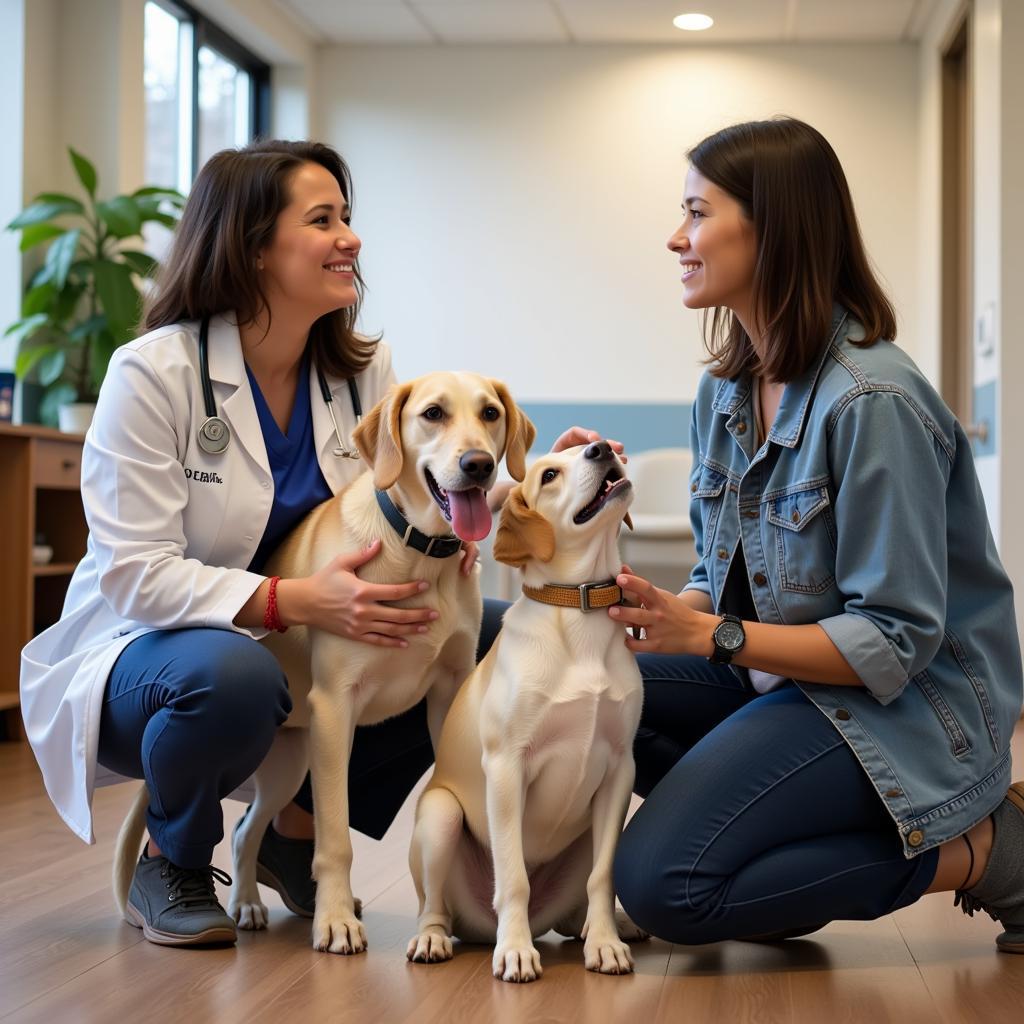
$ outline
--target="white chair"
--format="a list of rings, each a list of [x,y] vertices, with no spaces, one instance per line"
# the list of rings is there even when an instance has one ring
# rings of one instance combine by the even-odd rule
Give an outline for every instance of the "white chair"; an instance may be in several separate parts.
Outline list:
[[[692,463],[691,451],[681,448],[661,448],[630,454],[627,470],[636,494],[630,512],[634,527],[632,532],[625,527],[620,534],[620,548],[623,558],[636,572],[662,588],[677,592],[684,586],[696,561],[693,533],[689,517],[689,479]]]

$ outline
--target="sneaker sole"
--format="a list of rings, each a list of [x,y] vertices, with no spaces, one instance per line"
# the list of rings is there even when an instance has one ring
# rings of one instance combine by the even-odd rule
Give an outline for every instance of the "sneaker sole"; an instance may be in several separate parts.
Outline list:
[[[215,944],[236,944],[237,934],[233,928],[217,927],[192,935],[182,935],[165,932],[152,928],[135,906],[129,903],[126,908],[126,921],[131,925],[142,930],[145,938],[152,943],[167,946],[185,946]]]

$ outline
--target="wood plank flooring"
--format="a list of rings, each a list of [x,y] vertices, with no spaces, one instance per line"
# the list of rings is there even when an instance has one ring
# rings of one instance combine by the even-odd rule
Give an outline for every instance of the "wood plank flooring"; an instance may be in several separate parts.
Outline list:
[[[699,947],[673,946],[657,940],[633,946],[638,971],[629,977],[603,977],[583,970],[581,945],[550,935],[538,944],[545,968],[540,982],[522,987],[493,980],[488,948],[458,946],[454,961],[438,965],[411,965],[403,954],[414,927],[415,896],[406,865],[413,797],[382,843],[355,836],[354,886],[364,903],[370,951],[350,959],[315,953],[309,946],[309,922],[288,914],[274,892],[263,890],[273,920],[269,931],[243,934],[233,949],[177,950],[153,946],[115,914],[109,882],[113,838],[135,790],[132,784],[98,791],[96,802],[98,845],[83,846],[59,820],[47,799],[27,744],[0,742],[0,1020],[52,1024],[67,1022],[277,1022],[310,1019],[368,1024],[458,1022],[693,1022],[773,1024],[870,1024],[927,1022],[1005,1024],[1024,1022],[1024,957],[996,953],[992,940],[1000,927],[986,917],[964,918],[949,895],[932,896],[877,922],[836,922],[812,937],[771,946],[735,942]],[[1024,764],[1024,724],[1014,739],[1018,765]],[[216,864],[231,870],[227,843],[217,848]],[[225,802],[228,827],[242,812],[241,804]]]

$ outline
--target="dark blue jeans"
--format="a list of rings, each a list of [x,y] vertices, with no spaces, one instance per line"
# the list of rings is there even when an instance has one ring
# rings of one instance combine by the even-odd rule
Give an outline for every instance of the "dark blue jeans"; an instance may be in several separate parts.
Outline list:
[[[224,836],[220,802],[255,771],[269,749],[276,730],[292,708],[285,678],[273,654],[252,638],[222,629],[157,630],[136,639],[122,652],[109,675],[101,716],[98,759],[101,764],[128,777],[145,778],[150,794],[147,822],[150,834],[169,860],[187,868],[209,865],[214,847]],[[411,789],[434,760],[423,701],[409,711],[377,725],[357,728],[349,768],[350,821],[353,827],[376,839],[382,837]],[[497,634],[505,603],[486,601],[478,657],[482,657]],[[295,799],[311,811],[308,779]]]
[[[871,920],[917,901],[935,877],[939,851],[932,849],[911,860],[905,860],[895,824],[851,749],[826,718],[793,684],[763,696],[747,688],[728,667],[713,665],[696,656],[641,655],[638,660],[644,680],[644,711],[635,745],[638,793],[646,798],[624,832],[615,859],[615,888],[624,908],[639,926],[666,940],[682,944],[699,944],[822,925],[834,919]]]

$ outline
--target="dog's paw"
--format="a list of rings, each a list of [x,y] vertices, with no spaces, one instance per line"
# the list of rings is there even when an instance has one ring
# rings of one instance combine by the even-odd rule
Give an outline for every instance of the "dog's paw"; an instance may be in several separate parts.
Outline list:
[[[407,957],[410,961],[418,963],[434,963],[450,960],[453,956],[452,939],[440,928],[428,928],[410,940],[407,950]]]
[[[495,978],[509,982],[523,983],[537,980],[542,974],[539,952],[529,943],[525,943],[520,946],[513,944],[496,948],[492,959],[492,970]]]
[[[367,944],[366,934],[361,923],[354,915],[332,915],[321,913],[318,909],[314,917],[312,943],[314,949],[342,955],[356,954],[365,951]]]
[[[635,924],[623,910],[615,909],[615,924],[619,938],[625,942],[642,942],[650,939],[650,934],[645,931]]]
[[[619,975],[630,973],[634,970],[634,962],[628,945],[616,936],[601,936],[592,932],[587,938],[584,945],[584,960],[586,969],[605,974]]]
[[[267,907],[257,898],[253,900],[230,900],[228,907],[228,912],[236,922],[239,928],[243,930],[262,930],[267,928],[269,924],[269,913]]]

